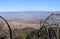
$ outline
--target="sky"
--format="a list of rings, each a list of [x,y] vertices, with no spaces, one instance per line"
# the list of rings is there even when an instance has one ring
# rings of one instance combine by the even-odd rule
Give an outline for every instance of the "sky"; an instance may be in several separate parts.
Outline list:
[[[60,0],[0,0],[0,12],[6,12],[19,11],[60,11]]]

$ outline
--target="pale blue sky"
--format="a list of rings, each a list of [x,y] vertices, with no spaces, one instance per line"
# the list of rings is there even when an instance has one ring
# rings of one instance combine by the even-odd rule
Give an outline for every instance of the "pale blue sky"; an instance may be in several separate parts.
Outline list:
[[[18,11],[60,11],[60,0],[0,0],[0,12],[5,12]]]

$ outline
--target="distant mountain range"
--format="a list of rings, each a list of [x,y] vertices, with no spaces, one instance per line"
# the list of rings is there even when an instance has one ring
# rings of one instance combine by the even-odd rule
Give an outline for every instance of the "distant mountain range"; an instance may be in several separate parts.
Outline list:
[[[15,21],[27,23],[39,23],[41,19],[45,19],[46,17],[52,13],[59,13],[60,15],[60,12],[56,11],[55,12],[47,11],[23,11],[21,12],[0,12],[0,16],[2,16],[8,20],[9,21]]]

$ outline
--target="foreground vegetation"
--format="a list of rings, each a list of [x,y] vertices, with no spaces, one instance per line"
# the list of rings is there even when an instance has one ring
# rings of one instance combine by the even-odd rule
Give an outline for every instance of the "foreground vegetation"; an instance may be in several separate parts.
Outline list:
[[[30,28],[18,29],[13,29],[12,31],[13,39],[38,39],[38,37],[39,33],[38,35],[39,30],[35,30],[35,29],[28,27]],[[57,39],[57,28],[55,27],[51,28],[53,27],[48,28],[49,30],[51,39]],[[45,28],[41,30],[40,33],[39,39],[49,39],[48,36],[49,38],[46,28]],[[60,37],[60,27],[59,29],[59,39]],[[8,35],[10,34],[6,34],[6,33],[4,34]],[[5,29],[4,33],[5,31],[6,31]]]
[[[14,32],[14,37],[15,35],[14,39],[38,39],[38,34],[38,30],[35,30],[29,31],[22,29],[24,30],[18,30],[20,31],[15,30],[18,32]],[[50,35],[48,36],[47,30],[45,29],[41,30],[40,33],[40,37],[39,38],[42,39],[49,39],[50,36],[51,39],[57,39],[57,28],[55,27],[51,28],[53,27],[50,27],[49,30]],[[60,27],[59,29],[59,39],[60,37]]]
[[[13,39],[38,39],[38,35],[39,35],[38,31],[39,32],[39,30],[36,30],[32,28],[31,27],[23,28],[23,29],[18,29],[18,28],[12,29],[12,35],[13,35]],[[40,31],[40,36],[39,36],[39,39],[49,39],[49,36],[51,39],[57,39],[57,28],[56,27],[50,27],[48,29],[49,30],[49,33],[47,33],[47,29],[46,28],[44,28]],[[8,30],[4,30],[2,25],[3,25],[3,23],[1,23],[1,25],[0,25],[0,32],[2,32],[2,33],[6,31],[10,32]],[[60,38],[60,28],[59,28],[59,38]],[[9,33],[7,34],[5,33],[5,35],[9,35]],[[1,37],[1,35],[0,36]],[[1,34],[1,33],[0,33]],[[49,33],[50,33],[50,34]],[[2,34],[3,35],[3,34]],[[48,35],[49,34],[49,35]],[[8,36],[9,37],[9,36]]]

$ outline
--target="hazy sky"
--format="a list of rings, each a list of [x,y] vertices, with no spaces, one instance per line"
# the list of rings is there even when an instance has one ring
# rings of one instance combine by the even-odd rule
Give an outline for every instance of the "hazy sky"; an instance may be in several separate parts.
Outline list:
[[[4,12],[15,11],[60,11],[60,0],[0,0],[0,12]]]

